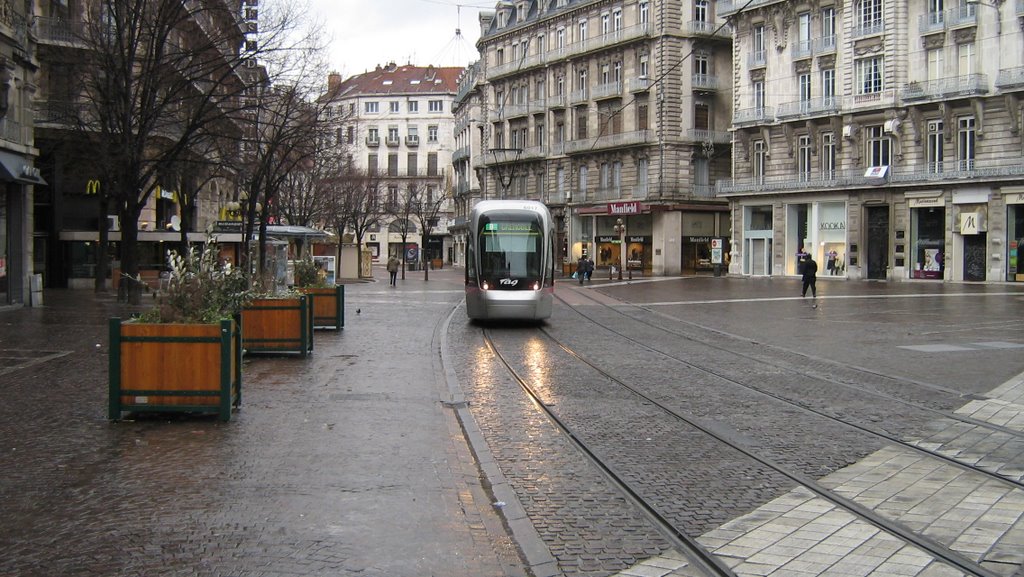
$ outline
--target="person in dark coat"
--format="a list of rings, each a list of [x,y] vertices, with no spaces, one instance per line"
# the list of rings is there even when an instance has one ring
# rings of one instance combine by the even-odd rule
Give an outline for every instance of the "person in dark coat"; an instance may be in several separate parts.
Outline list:
[[[809,287],[812,293],[812,298],[816,298],[816,275],[818,268],[817,264],[809,254],[805,259],[803,265],[802,279],[803,281],[801,296],[804,298]]]

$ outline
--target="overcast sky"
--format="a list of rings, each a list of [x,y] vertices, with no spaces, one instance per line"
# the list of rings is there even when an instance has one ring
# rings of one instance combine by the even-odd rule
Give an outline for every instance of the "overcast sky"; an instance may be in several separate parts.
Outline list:
[[[410,63],[421,66],[464,66],[477,59],[475,44],[479,37],[478,13],[482,9],[493,10],[494,1],[418,0],[308,0],[314,12],[322,18],[328,35],[332,38],[329,45],[329,60],[332,68],[346,78],[373,69],[378,65],[393,61],[399,64]],[[461,37],[456,36],[456,28],[461,28]]]

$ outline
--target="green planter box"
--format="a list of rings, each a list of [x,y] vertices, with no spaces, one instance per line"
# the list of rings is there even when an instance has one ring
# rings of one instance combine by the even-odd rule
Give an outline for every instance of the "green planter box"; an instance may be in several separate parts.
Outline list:
[[[235,320],[225,320],[218,324],[159,324],[124,322],[118,317],[109,320],[109,361],[108,382],[109,386],[108,415],[111,420],[121,419],[124,412],[215,412],[223,422],[230,420],[232,408],[237,408],[241,401],[241,332]]]
[[[337,285],[333,287],[305,287],[298,290],[313,297],[313,321],[315,329],[339,330],[344,327],[344,285]]]
[[[304,357],[313,351],[313,295],[304,295],[296,298],[258,298],[243,307],[241,315],[242,333],[242,343],[245,354],[295,354]]]

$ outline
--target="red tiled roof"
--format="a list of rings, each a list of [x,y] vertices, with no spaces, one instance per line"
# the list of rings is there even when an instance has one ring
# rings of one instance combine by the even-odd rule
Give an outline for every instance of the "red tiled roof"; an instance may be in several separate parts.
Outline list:
[[[460,67],[424,67],[409,65],[396,66],[392,64],[385,67],[379,67],[375,70],[350,77],[340,83],[337,90],[330,95],[333,98],[366,95],[457,93],[458,79],[464,68]]]

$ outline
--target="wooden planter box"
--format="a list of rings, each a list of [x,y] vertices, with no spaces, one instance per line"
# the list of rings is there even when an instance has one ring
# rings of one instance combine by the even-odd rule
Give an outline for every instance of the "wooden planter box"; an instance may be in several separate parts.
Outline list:
[[[124,322],[118,317],[109,320],[109,419],[119,420],[124,412],[214,412],[223,422],[230,419],[232,407],[239,407],[241,399],[241,333],[235,320],[226,320],[218,324],[153,324]]]
[[[312,295],[313,317],[314,329],[339,330],[344,327],[344,285],[338,285],[334,287],[306,287],[299,289],[303,293]]]
[[[241,315],[242,333],[242,343],[245,354],[297,354],[303,358],[313,350],[313,316],[312,295],[293,298],[258,298],[243,307]]]

